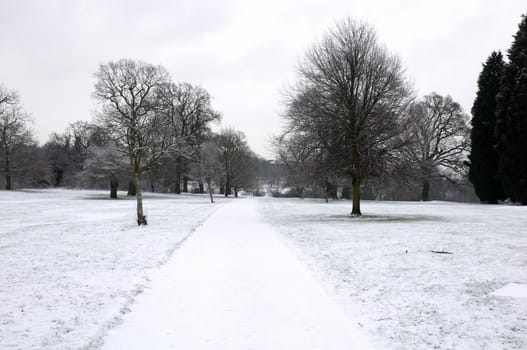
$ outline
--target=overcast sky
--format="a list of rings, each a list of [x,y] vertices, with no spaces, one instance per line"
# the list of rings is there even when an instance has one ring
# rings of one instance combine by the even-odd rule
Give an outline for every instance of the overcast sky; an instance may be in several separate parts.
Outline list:
[[[91,120],[96,105],[91,95],[94,83],[93,74],[101,63],[122,58],[139,59],[166,67],[175,82],[184,81],[200,85],[209,91],[214,98],[213,105],[223,116],[223,125],[232,126],[244,132],[253,150],[267,157],[272,156],[267,141],[280,130],[281,92],[295,77],[295,68],[305,49],[340,19],[347,16],[373,23],[382,42],[405,62],[408,74],[419,96],[435,91],[442,94],[449,94],[469,112],[475,94],[477,77],[481,69],[481,64],[493,50],[505,50],[509,47],[522,15],[527,12],[525,0],[488,1],[484,0],[383,0],[292,0],[231,1],[207,0],[165,1],[112,0],[34,0],[2,0],[0,15],[0,83],[19,92],[24,106],[33,115],[38,138],[42,144],[53,131],[62,132],[68,124],[77,120]]]

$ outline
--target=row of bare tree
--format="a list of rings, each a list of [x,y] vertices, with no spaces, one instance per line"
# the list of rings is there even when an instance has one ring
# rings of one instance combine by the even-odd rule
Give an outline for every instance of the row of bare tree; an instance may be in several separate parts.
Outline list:
[[[22,107],[19,96],[16,91],[10,90],[0,84],[0,173],[5,177],[5,188],[9,190],[13,188],[13,178],[21,174],[30,172],[32,164],[34,160],[34,154],[37,144],[33,137],[31,129],[31,117]]]
[[[308,50],[298,69],[298,82],[288,90],[285,115],[286,129],[277,139],[278,168],[286,170],[289,185],[296,187],[301,196],[304,188],[316,185],[323,188],[326,196],[335,194],[337,186],[350,187],[353,204],[352,214],[360,215],[361,184],[376,178],[378,184],[394,183],[399,187],[418,182],[421,186],[421,199],[429,200],[430,180],[441,177],[454,181],[463,174],[467,149],[468,117],[452,98],[433,93],[418,100],[406,78],[400,59],[379,43],[373,28],[346,18]],[[49,142],[40,148],[36,146],[28,126],[31,118],[22,110],[17,93],[0,88],[0,169],[6,180],[6,188],[11,188],[13,173],[32,174],[32,183],[42,183],[44,173],[52,186],[106,187],[111,176],[114,197],[120,179],[129,178],[129,193],[137,196],[137,221],[139,225],[146,224],[142,203],[142,185],[148,181],[151,190],[187,192],[190,179],[198,183],[198,192],[204,192],[205,184],[211,196],[214,188],[227,195],[253,187],[257,170],[267,166],[250,151],[243,134],[232,129],[224,129],[218,134],[211,133],[211,124],[219,122],[222,116],[212,108],[210,95],[202,88],[185,83],[175,84],[164,68],[139,61],[124,59],[101,65],[95,75],[96,81],[93,95],[100,105],[94,123],[79,122],[72,124],[63,134],[53,134]],[[26,160],[31,158],[34,169],[27,171]],[[47,170],[40,168],[45,162]]]
[[[255,166],[260,160],[248,147],[244,134],[231,128],[224,128],[216,134],[211,131],[211,123],[219,123],[221,115],[211,107],[211,96],[205,89],[187,83],[173,84],[165,68],[138,61],[124,59],[101,65],[95,74],[96,82],[93,96],[100,104],[93,123],[81,121],[72,124],[62,133],[53,133],[44,147],[38,147],[32,136],[30,126],[31,118],[23,111],[17,94],[4,88],[0,90],[1,165],[0,172],[5,176],[7,189],[11,189],[15,163],[21,171],[17,179],[22,180],[28,172],[22,163],[22,152],[32,153],[40,159],[41,172],[29,181],[17,181],[22,186],[35,186],[42,185],[93,188],[107,187],[111,183],[111,196],[116,197],[119,184],[124,178],[128,183],[128,193],[137,197],[137,221],[140,226],[147,223],[143,210],[142,189],[147,182],[151,191],[189,192],[189,182],[194,183],[194,191],[204,193],[206,184],[212,202],[215,189],[226,196],[233,194],[237,196],[241,189],[251,189],[256,179]]]
[[[210,130],[210,123],[220,121],[220,114],[212,109],[210,95],[203,89],[187,84],[173,84],[164,68],[137,61],[123,59],[119,61],[101,65],[95,74],[96,80],[94,96],[100,103],[100,111],[97,116],[97,121],[107,132],[117,150],[129,160],[135,184],[137,203],[137,221],[139,225],[147,224],[143,211],[141,185],[144,172],[150,172],[152,188],[157,177],[173,178],[176,194],[181,191],[180,185],[183,174],[194,173],[194,178],[199,179],[199,190],[203,192],[203,182],[207,183],[211,201],[213,201],[213,179],[218,178],[223,192],[227,197],[233,190],[236,197],[240,188],[247,188],[254,177],[252,162],[256,157],[250,150],[243,134],[232,129],[225,129],[217,135],[213,135]],[[188,177],[184,176],[184,190],[186,190]]]
[[[286,111],[284,115],[286,127],[276,141],[279,158],[288,171],[291,183],[301,189],[316,183],[329,190],[328,184],[342,183],[351,185],[353,204],[352,215],[361,215],[360,202],[360,188],[364,180],[372,178],[398,177],[402,184],[409,181],[419,181],[422,185],[421,200],[429,200],[430,180],[439,176],[454,179],[464,172],[464,162],[467,153],[468,117],[451,97],[433,93],[419,100],[415,99],[413,90],[407,80],[401,60],[379,43],[375,32],[369,25],[356,22],[348,18],[341,22],[305,53],[305,57],[299,66],[297,83],[287,93]]]

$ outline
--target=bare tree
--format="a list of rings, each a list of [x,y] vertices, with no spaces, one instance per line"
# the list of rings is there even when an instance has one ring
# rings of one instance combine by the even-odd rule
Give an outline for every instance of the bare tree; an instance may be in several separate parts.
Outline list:
[[[147,224],[146,218],[143,211],[141,184],[142,173],[150,166],[159,160],[172,145],[172,138],[167,133],[170,128],[172,121],[167,118],[165,113],[161,113],[160,103],[157,98],[157,90],[169,80],[167,72],[161,67],[142,62],[124,59],[118,61],[100,65],[99,69],[95,74],[96,80],[94,97],[102,103],[102,111],[98,117],[115,141],[119,149],[129,158],[136,186],[137,210],[137,219],[138,225]]]
[[[116,173],[111,173],[110,180],[110,189],[111,187],[110,194],[110,198],[115,199],[117,199],[117,194],[119,183],[118,177],[114,174]]]
[[[219,161],[220,155],[218,147],[216,143],[212,141],[205,142],[200,148],[201,152],[199,159],[200,160],[199,165],[200,168],[199,173],[202,177],[204,181],[207,185],[207,191],[208,191],[211,203],[214,203],[213,195],[214,191],[213,182],[219,175],[221,171],[221,165]]]
[[[113,141],[103,143],[92,142],[88,148],[85,162],[83,164],[83,170],[77,175],[78,181],[83,187],[96,188],[108,188],[108,177],[112,178],[112,173],[118,182],[128,182],[130,171],[130,164],[129,159],[120,152]]]
[[[430,182],[432,178],[440,176],[452,180],[454,176],[462,174],[466,171],[464,163],[467,157],[469,128],[468,123],[469,118],[463,111],[460,105],[449,96],[442,96],[436,93],[432,93],[413,105],[410,111],[410,126],[409,131],[412,138],[412,143],[408,150],[411,162],[416,165],[417,177],[421,182],[421,198],[424,202],[429,200]]]
[[[251,181],[254,180],[254,164],[250,163],[251,152],[247,144],[244,134],[231,128],[225,128],[217,135],[215,140],[218,145],[224,181],[225,197],[231,195],[233,188],[237,198],[238,190],[251,184]]]
[[[51,173],[51,186],[58,187],[66,185],[73,185],[74,174],[76,170],[70,158],[71,145],[70,143],[71,139],[65,134],[61,134],[54,132],[50,135],[49,139],[43,147],[45,152],[50,173]]]
[[[65,185],[74,186],[78,185],[79,176],[83,171],[88,153],[89,146],[93,142],[99,142],[102,135],[102,129],[93,124],[83,121],[78,121],[69,125],[66,129],[64,133],[52,133],[48,141],[44,146],[45,151],[52,177],[52,182],[53,186],[61,186]]]
[[[182,83],[178,84],[168,83],[163,86],[159,91],[159,98],[164,107],[163,109],[168,115],[173,122],[172,127],[172,133],[178,146],[175,153],[172,161],[175,162],[175,183],[174,192],[181,193],[181,183],[182,177],[189,169],[193,168],[191,163],[199,164],[200,148],[209,135],[211,122],[218,122],[222,116],[211,107],[211,96],[204,88],[187,83]],[[201,169],[198,165],[197,169]]]
[[[182,83],[175,86],[175,96],[177,105],[176,108],[179,115],[178,124],[176,127],[180,136],[185,139],[185,142],[193,148],[198,147],[204,142],[210,129],[210,123],[219,121],[222,117],[219,113],[212,109],[211,102],[211,96],[206,90],[198,86],[194,86],[188,83]]]
[[[289,93],[287,100],[287,111],[285,117],[288,123],[286,133],[298,134],[311,137],[310,143],[320,150],[316,153],[325,155],[325,161],[332,170],[352,179],[352,196],[353,202],[352,215],[361,215],[360,204],[360,186],[363,178],[381,171],[385,168],[391,152],[401,147],[405,143],[400,137],[400,118],[410,99],[411,91],[404,77],[404,70],[399,58],[389,53],[386,48],[378,43],[374,30],[368,24],[358,23],[348,18],[339,23],[306,53],[306,57],[299,67],[299,79],[297,84]]]
[[[17,93],[15,92],[17,91],[10,90],[5,87],[2,85],[0,85],[0,113],[4,113],[8,106],[16,104],[19,102],[19,98]]]
[[[6,190],[11,190],[13,186],[12,180],[13,172],[17,164],[17,155],[19,151],[26,146],[35,144],[33,139],[31,130],[29,126],[32,121],[31,117],[23,110],[16,92],[8,90],[0,85],[0,171],[4,174],[5,180],[5,186]]]
[[[240,189],[247,190],[254,188],[256,184],[257,175],[256,172],[256,155],[251,151],[247,145],[242,144],[237,151],[233,153],[231,161],[231,171],[232,169],[231,183],[234,193],[234,195],[237,199]]]
[[[91,143],[93,134],[97,132],[97,126],[91,123],[84,121],[76,121],[78,122],[71,123],[66,130],[65,135],[69,138],[70,150],[68,153],[69,158],[73,164],[78,170],[82,170],[85,162],[90,144]]]
[[[320,154],[321,148],[317,146],[316,139],[307,134],[287,134],[279,136],[275,141],[275,146],[279,161],[284,165],[287,177],[287,184],[295,187],[296,193],[303,200],[306,187],[317,183],[320,179],[320,173],[324,165],[321,161],[322,155]]]

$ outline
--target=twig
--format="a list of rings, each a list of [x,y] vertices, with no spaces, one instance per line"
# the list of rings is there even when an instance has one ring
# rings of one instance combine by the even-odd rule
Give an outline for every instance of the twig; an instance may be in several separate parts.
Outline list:
[[[442,251],[431,250],[432,253],[441,254],[454,254],[451,252],[446,251],[442,250]]]

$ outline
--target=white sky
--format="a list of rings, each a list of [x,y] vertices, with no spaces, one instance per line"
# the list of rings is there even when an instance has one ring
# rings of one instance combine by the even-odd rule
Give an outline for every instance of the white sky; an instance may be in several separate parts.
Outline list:
[[[246,133],[250,146],[258,153],[270,157],[269,138],[280,131],[281,93],[286,85],[294,81],[296,64],[307,47],[337,21],[346,16],[370,22],[377,30],[381,41],[402,58],[419,96],[435,91],[442,94],[450,94],[469,113],[475,93],[477,77],[481,69],[481,64],[493,50],[505,50],[509,47],[522,15],[527,12],[525,0],[488,1],[484,0],[383,0],[296,0],[226,1],[204,0],[167,1],[123,0],[50,0],[46,1],[2,0],[0,14],[0,83],[19,91],[24,106],[33,115],[38,138],[43,143],[53,131],[62,132],[68,124],[77,120],[91,120],[96,105],[91,96],[94,82],[93,75],[100,63],[121,58],[139,59],[166,67],[176,82],[185,81],[202,86],[212,94],[214,107],[223,114],[223,125],[232,126]]]

